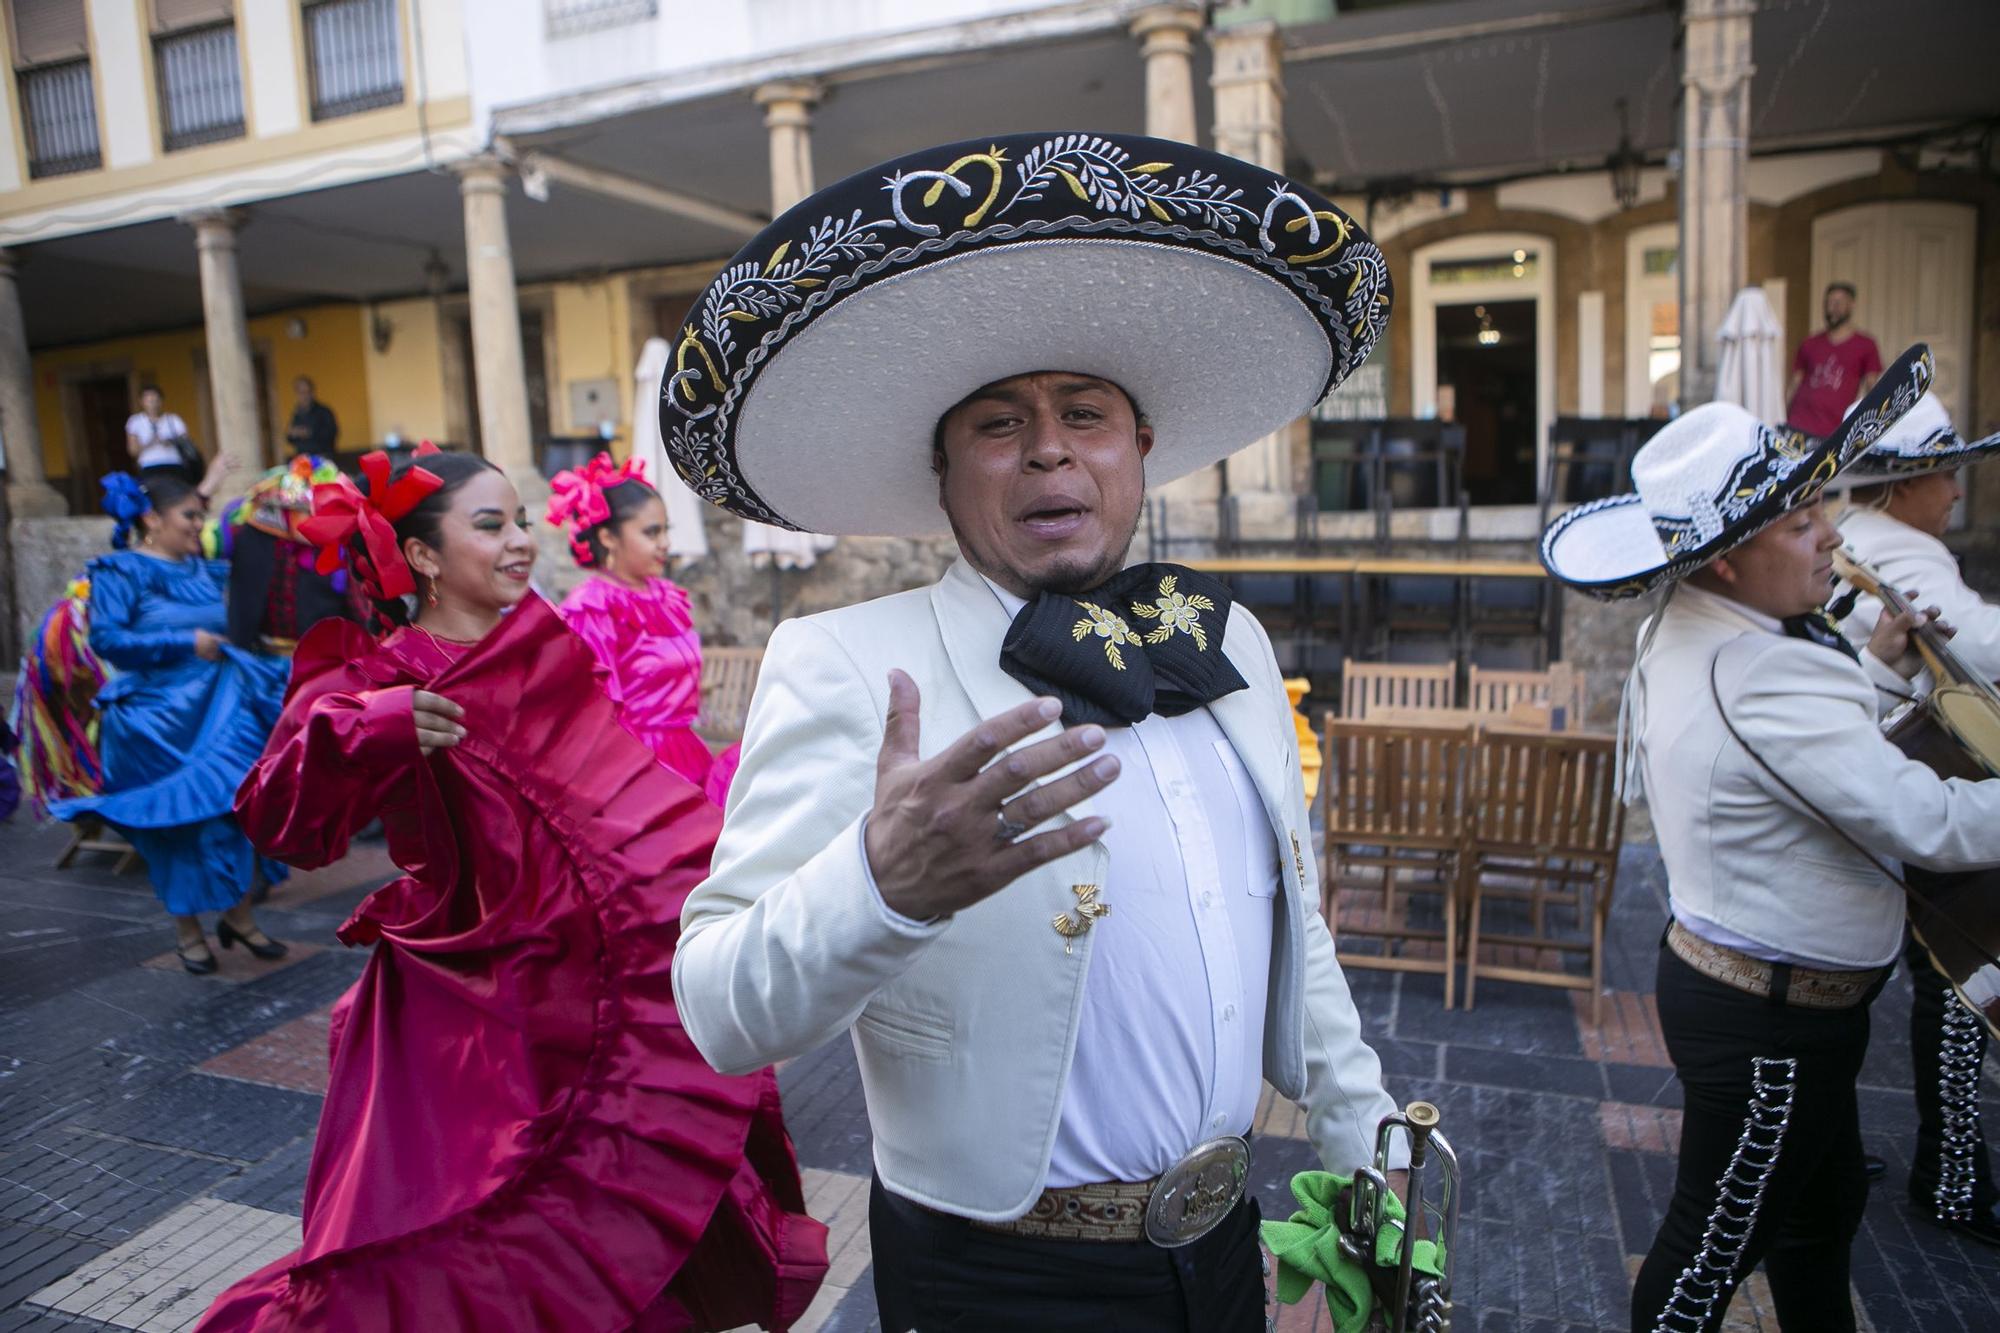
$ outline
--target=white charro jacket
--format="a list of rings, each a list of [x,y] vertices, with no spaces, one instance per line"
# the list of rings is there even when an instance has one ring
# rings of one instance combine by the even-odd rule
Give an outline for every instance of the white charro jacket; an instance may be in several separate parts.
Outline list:
[[[2000,781],[1943,780],[1885,740],[1877,724],[1880,700],[1870,673],[1834,649],[1767,629],[1729,599],[1684,585],[1670,598],[1635,675],[1637,754],[1674,904],[1743,937],[1786,953],[1853,968],[1885,965],[1898,955],[1905,915],[1904,892],[1775,780],[1731,737],[1717,708],[1717,695],[1739,734],[1791,787],[1878,857],[1949,871],[2000,865]]]
[[[1942,541],[1876,509],[1852,506],[1840,517],[1839,526],[1849,548],[1864,563],[1876,569],[1895,589],[1916,591],[1916,606],[1939,606],[1942,619],[1955,628],[1951,646],[1960,658],[1990,679],[2000,679],[2000,605],[1987,601],[1964,583],[1956,558]],[[1866,643],[1882,610],[1880,601],[1864,594],[1840,628],[1856,645]],[[1928,689],[1928,673],[1918,681],[1919,689]]]
[[[985,1221],[1023,1215],[1043,1188],[1074,1048],[1095,930],[1117,929],[1116,909],[1066,950],[1051,920],[1078,905],[1073,886],[1106,884],[1109,854],[1096,845],[1040,868],[941,925],[916,927],[887,915],[870,884],[858,826],[872,803],[892,666],[908,672],[921,689],[921,753],[935,754],[979,722],[1032,698],[997,662],[1010,617],[980,576],[961,560],[934,586],[786,623],[773,634],[760,676],[711,876],[687,900],[673,976],[682,1021],[702,1054],[721,1072],[741,1072],[799,1055],[851,1030],[873,1129],[875,1168],[892,1191],[943,1211]],[[1230,615],[1223,649],[1250,685],[1209,708],[1252,776],[1280,845],[1286,911],[1278,913],[1262,1056],[1266,1078],[1307,1108],[1308,1134],[1327,1167],[1346,1173],[1373,1157],[1377,1122],[1393,1109],[1321,916],[1291,710],[1266,636],[1240,607]],[[1062,818],[1087,817],[1087,800]]]

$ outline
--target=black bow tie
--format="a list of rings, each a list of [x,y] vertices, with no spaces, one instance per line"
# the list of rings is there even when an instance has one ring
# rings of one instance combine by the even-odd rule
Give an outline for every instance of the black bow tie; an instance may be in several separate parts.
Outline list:
[[[1175,564],[1153,563],[1128,568],[1090,593],[1074,597],[1045,591],[1016,614],[1001,647],[1000,666],[1031,691],[1061,700],[1064,724],[1130,725],[1153,713],[1176,717],[1247,686],[1223,652],[1223,640],[1232,601],[1222,583]]]
[[[1840,631],[1825,610],[1817,609],[1784,619],[1781,623],[1786,634],[1791,637],[1806,639],[1841,652],[1858,664],[1860,660],[1859,653]]]

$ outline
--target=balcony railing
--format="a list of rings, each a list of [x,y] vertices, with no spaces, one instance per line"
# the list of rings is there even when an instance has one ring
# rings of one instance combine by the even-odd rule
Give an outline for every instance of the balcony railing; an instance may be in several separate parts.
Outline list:
[[[304,10],[312,84],[312,115],[317,121],[397,104],[404,100],[397,0],[324,0],[310,5]]]
[[[232,21],[155,37],[155,47],[165,149],[170,151],[240,137],[245,129],[237,35]]]
[[[552,38],[568,36],[654,17],[657,13],[657,0],[546,0],[547,34]]]
[[[101,160],[90,60],[83,58],[17,72],[31,178],[41,178],[98,168]]]

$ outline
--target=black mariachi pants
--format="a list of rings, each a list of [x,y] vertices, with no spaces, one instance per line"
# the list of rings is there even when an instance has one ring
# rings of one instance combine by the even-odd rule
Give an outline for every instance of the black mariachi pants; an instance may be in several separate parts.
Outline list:
[[[1675,1193],[1634,1287],[1633,1333],[1710,1333],[1719,1327],[1737,1284],[1761,1261],[1766,1267],[1780,1325],[1788,1333],[1850,1333],[1856,1326],[1849,1293],[1849,1252],[1867,1200],[1855,1089],[1869,1035],[1868,1008],[1880,986],[1850,1010],[1792,1008],[1736,990],[1696,972],[1662,945],[1656,992],[1663,1034],[1683,1087],[1685,1106]]]
[[[929,1210],[887,1192],[878,1178],[871,1185],[869,1225],[875,1288],[883,1333],[1178,1333],[1262,1333],[1266,1326],[1265,1289],[1256,1200],[1246,1197],[1213,1231],[1187,1246],[1164,1250],[1145,1242],[1119,1243],[1028,1238],[984,1229],[964,1220]]]
[[[1988,1042],[1985,1027],[1956,997],[1922,945],[1912,938],[1904,952],[1914,991],[1909,1031],[1919,1123],[1909,1185],[1912,1201],[1941,1220],[1968,1218],[1973,1210],[1990,1207],[1996,1198],[1980,1119],[1979,1077]],[[1940,876],[1917,867],[1905,867],[1906,877],[1919,889]]]

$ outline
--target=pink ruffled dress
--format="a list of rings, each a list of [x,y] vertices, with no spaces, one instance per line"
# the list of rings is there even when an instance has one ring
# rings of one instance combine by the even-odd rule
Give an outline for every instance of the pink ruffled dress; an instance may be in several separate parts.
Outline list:
[[[663,764],[704,790],[715,805],[722,806],[737,765],[738,747],[714,755],[693,730],[699,715],[702,663],[700,635],[693,625],[688,593],[665,578],[653,578],[637,590],[607,578],[590,577],[570,592],[559,609],[564,620],[590,647],[599,665],[598,676],[626,729],[649,747]]]

